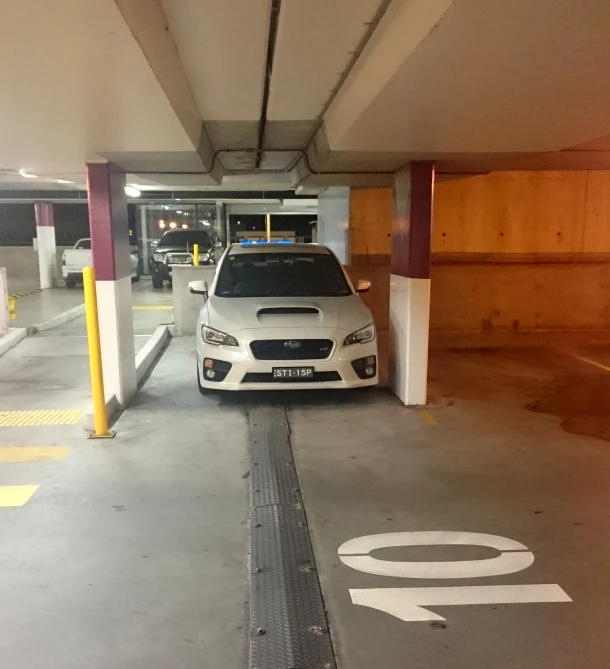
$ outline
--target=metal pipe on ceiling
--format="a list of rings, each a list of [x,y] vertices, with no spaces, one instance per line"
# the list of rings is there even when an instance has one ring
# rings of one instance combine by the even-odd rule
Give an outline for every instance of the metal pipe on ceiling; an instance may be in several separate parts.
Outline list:
[[[269,101],[272,75],[279,22],[279,16],[281,8],[281,0],[272,0],[270,12],[265,73],[262,100],[261,112],[258,131],[257,150],[255,161],[255,169],[259,169],[262,159],[267,121],[267,113]]]

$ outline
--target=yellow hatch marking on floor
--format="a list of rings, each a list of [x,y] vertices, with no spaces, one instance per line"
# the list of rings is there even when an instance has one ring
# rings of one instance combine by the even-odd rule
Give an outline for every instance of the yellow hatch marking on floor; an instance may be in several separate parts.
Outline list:
[[[420,413],[423,419],[428,425],[433,426],[437,426],[438,424],[434,417],[432,415],[428,410],[424,409],[423,408],[420,412]]]
[[[574,354],[575,358],[594,366],[599,368],[605,371],[610,372],[610,366],[607,366],[595,361],[580,355]]]
[[[133,306],[133,310],[173,310],[173,305],[137,305]]]
[[[17,298],[26,296],[39,293],[42,292],[42,289],[32,289],[34,290],[25,291],[13,294],[8,296],[10,298]]]
[[[47,425],[71,425],[76,424],[82,420],[83,416],[83,411],[74,409],[66,409],[62,410],[26,410],[0,411],[0,427],[32,426]]]
[[[33,462],[51,460],[55,461],[64,459],[70,451],[69,447],[37,446],[11,446],[9,447],[0,447],[0,463],[15,462]]]
[[[40,487],[37,485],[9,485],[5,486],[0,486],[0,507],[19,507],[24,505],[36,491]]]

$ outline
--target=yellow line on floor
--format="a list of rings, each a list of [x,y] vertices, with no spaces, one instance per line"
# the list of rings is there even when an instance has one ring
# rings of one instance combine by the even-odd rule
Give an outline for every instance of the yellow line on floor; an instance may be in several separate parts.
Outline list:
[[[34,290],[25,291],[18,293],[10,295],[7,297],[13,298],[17,298],[26,296],[39,293],[42,292],[42,289],[32,289]]]
[[[0,486],[0,507],[19,507],[24,505],[36,491],[40,487],[37,485],[9,485],[5,486]]]
[[[46,461],[51,460],[55,461],[64,459],[70,451],[70,448],[58,446],[10,446],[6,447],[0,447],[0,463],[15,462],[29,462]]]
[[[424,409],[423,408],[420,412],[420,413],[423,419],[428,425],[433,426],[437,426],[438,424],[434,417],[432,415],[428,410]]]
[[[605,365],[598,362],[577,354],[573,354],[573,357],[605,371],[610,372],[610,366]]]
[[[32,426],[47,425],[71,425],[76,424],[82,420],[83,414],[82,410],[70,409],[62,410],[26,410],[0,411],[0,427]]]
[[[137,305],[133,306],[133,310],[173,310],[173,305]]]

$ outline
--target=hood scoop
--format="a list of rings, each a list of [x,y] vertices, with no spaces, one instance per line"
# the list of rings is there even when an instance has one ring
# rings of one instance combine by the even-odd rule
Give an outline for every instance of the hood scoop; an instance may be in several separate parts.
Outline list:
[[[269,315],[294,315],[311,314],[316,315],[320,313],[320,309],[313,307],[296,307],[287,306],[285,307],[268,307],[259,309],[257,312],[258,317]]]

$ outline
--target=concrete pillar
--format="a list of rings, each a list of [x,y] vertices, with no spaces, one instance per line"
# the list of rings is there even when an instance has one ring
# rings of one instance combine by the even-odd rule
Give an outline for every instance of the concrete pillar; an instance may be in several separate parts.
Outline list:
[[[95,268],[105,393],[114,395],[123,407],[135,393],[137,384],[136,377],[132,304],[130,259],[129,254],[130,246],[125,188],[125,175],[110,163],[87,163],[88,198],[93,264]]]
[[[40,289],[54,288],[57,284],[57,273],[56,242],[54,222],[53,205],[49,202],[35,202],[35,209],[37,241],[39,268]]]
[[[8,334],[10,326],[8,299],[8,288],[6,270],[4,267],[0,267],[0,338],[1,338]]]
[[[393,194],[393,214],[391,244],[390,313],[390,351],[389,370],[390,386],[405,405],[425,405],[427,400],[427,377],[430,297],[430,254],[434,177],[434,164],[427,162],[412,162],[396,173]]]
[[[349,221],[350,199],[350,189],[346,187],[331,187],[321,193],[318,199],[318,210],[317,243],[326,246],[332,250],[343,264],[349,264]]]
[[[140,221],[140,233],[142,260],[142,270],[143,274],[148,275],[150,274],[149,263],[150,263],[149,252],[148,229],[147,216],[147,210],[146,205],[139,205]]]

